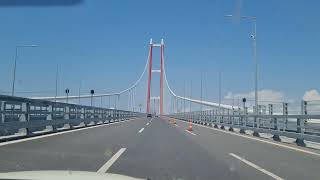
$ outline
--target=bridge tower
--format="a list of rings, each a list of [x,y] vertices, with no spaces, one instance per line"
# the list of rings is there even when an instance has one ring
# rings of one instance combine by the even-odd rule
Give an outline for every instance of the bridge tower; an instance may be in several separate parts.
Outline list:
[[[151,87],[152,73],[155,72],[160,72],[160,92],[159,103],[160,115],[163,115],[163,90],[164,72],[164,42],[162,38],[160,44],[154,44],[151,38],[150,42],[149,47],[149,63],[148,74],[147,99],[147,107],[146,111],[147,113],[151,113],[150,108],[151,91]],[[152,57],[154,47],[159,47],[160,49],[160,70],[153,70],[152,67],[153,55]]]

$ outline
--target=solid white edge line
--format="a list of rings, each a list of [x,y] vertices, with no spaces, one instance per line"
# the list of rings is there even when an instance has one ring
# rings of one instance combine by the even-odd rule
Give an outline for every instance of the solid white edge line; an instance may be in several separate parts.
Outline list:
[[[265,174],[277,180],[284,180],[284,179],[268,171],[253,163],[233,153],[229,153],[229,155],[239,160],[252,167],[259,171],[260,171]]]
[[[184,130],[187,132],[193,135],[197,135],[196,134],[187,130]]]
[[[138,133],[141,133],[144,129],[145,128],[141,128]]]
[[[6,142],[4,142],[0,143],[0,146],[3,146],[11,144],[33,140],[39,139],[43,138],[48,137],[59,135],[74,132],[84,130],[94,128],[106,126],[120,123],[127,122],[134,120],[136,118],[128,120],[117,122],[111,123],[88,127],[76,129],[64,131],[62,132],[58,132],[50,134],[43,135],[27,138],[29,137],[22,139],[14,140]]]
[[[225,133],[226,133],[237,136],[242,137],[249,139],[258,141],[270,144],[281,147],[305,153],[317,156],[320,156],[320,154],[310,151],[294,147],[288,146],[283,144],[275,143],[277,142],[272,142],[270,141],[257,138],[246,135],[239,134],[235,132],[232,132],[223,130],[210,127],[202,125],[196,124],[194,124],[194,125],[206,128],[213,130],[218,131]],[[180,121],[184,122],[185,121],[179,120]]]
[[[106,173],[107,171],[114,163],[121,155],[126,149],[127,148],[122,148],[108,160],[97,172],[100,173]]]

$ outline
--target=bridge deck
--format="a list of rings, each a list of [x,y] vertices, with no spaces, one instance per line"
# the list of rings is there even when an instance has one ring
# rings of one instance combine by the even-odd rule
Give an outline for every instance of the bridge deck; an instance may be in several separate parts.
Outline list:
[[[158,118],[152,119],[142,119],[133,120],[65,133],[11,144],[0,143],[0,172],[28,170],[66,170],[97,171],[102,167],[122,148],[126,148],[124,152],[116,159],[107,172],[122,174],[141,178],[166,179],[269,179],[273,176],[288,179],[320,179],[320,152],[281,143],[279,147],[274,141],[264,142],[196,125],[193,126],[194,130],[192,134],[185,131],[188,124],[178,120],[176,126]]]

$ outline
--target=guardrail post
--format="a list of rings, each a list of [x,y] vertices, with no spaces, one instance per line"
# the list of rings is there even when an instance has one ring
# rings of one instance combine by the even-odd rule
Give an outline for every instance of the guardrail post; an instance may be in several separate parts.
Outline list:
[[[1,123],[4,123],[5,116],[4,111],[5,102],[4,101],[0,101],[1,102],[0,106],[1,105],[0,109],[1,108],[0,110],[1,114],[1,118],[0,116],[1,120]]]
[[[65,108],[64,119],[67,120],[69,119],[69,113],[70,111],[69,106],[65,106]]]
[[[195,114],[196,118],[195,116],[195,122],[196,124],[198,120],[199,122],[200,117],[199,113],[200,115],[200,111],[196,111]]]
[[[259,118],[256,116],[255,115],[254,122],[254,127],[256,128],[260,128],[260,118]],[[261,105],[258,105],[258,112],[256,112],[257,115],[261,115]],[[258,131],[254,131],[252,135],[257,137],[261,137],[260,136]]]
[[[203,121],[205,121],[205,111],[201,111],[201,120],[199,124],[203,124]]]
[[[48,112],[48,116],[47,114],[46,120],[52,120],[53,106],[51,105],[49,105],[47,110]]]
[[[262,110],[262,106],[260,105],[258,105],[258,113],[256,114],[261,115]],[[260,118],[257,118],[257,120],[256,124],[257,122],[256,127],[259,128],[260,128],[260,124],[261,120]]]
[[[240,107],[238,107],[238,114],[239,116],[238,121],[238,125],[241,126],[243,125],[243,116],[241,116],[241,114],[242,112]],[[244,111],[243,110],[243,112],[244,112]]]
[[[208,109],[206,112],[205,110],[205,120],[204,125],[208,125],[208,121],[207,123],[208,119],[208,111],[209,113]]]
[[[29,103],[22,103],[21,105],[21,109],[22,113],[20,118],[19,119],[20,122],[29,122],[30,118],[29,112],[30,108]],[[29,128],[25,128],[26,135],[32,134],[31,133],[31,132]]]
[[[247,122],[248,118],[245,116],[244,119],[244,126],[247,126]],[[248,115],[248,107],[245,107],[245,115],[247,115]]]
[[[274,118],[270,118],[270,124],[269,128],[271,128],[272,123],[273,125],[273,129],[276,130],[277,130],[277,119],[276,118],[272,119]],[[269,115],[273,115],[273,104],[268,104],[268,107]]]
[[[288,115],[288,103],[283,103],[283,115]],[[288,120],[287,117],[284,117],[283,120],[284,126],[283,127],[283,131],[286,131],[287,127]]]
[[[240,108],[239,107],[239,112],[240,124],[241,128],[240,126],[240,131],[238,131],[242,134],[245,134],[245,129],[241,127],[243,126],[246,126],[246,119],[245,115],[247,115],[247,107],[244,107],[244,114],[243,115],[245,116],[241,116]]]
[[[198,123],[200,120],[200,112],[202,111],[197,111],[196,110],[195,115],[194,123]]]
[[[208,125],[209,118],[209,114],[210,110],[207,110],[205,114],[205,125]]]
[[[200,125],[201,123],[202,125],[205,120],[205,111],[201,111],[201,120]]]
[[[270,118],[270,123],[269,127],[270,129],[272,124],[273,124],[273,128],[274,130],[278,130],[277,121],[277,119],[275,118]],[[268,104],[269,115],[273,115],[273,104]],[[278,134],[274,134],[272,138],[273,138],[273,140],[277,141],[281,141],[280,136]]]
[[[122,121],[124,119],[125,113],[126,112],[121,112],[121,117],[120,121]]]
[[[241,127],[247,126],[246,125],[246,116],[244,115],[247,115],[247,107],[244,106],[244,108],[242,112],[239,106],[238,108],[239,122],[240,129],[239,133],[244,134],[245,134],[245,129]]]
[[[305,130],[304,126],[305,122],[305,119],[297,119],[297,133],[304,134]],[[307,101],[302,101],[301,104],[301,114],[303,115],[307,115]],[[299,146],[305,146],[304,138],[300,137],[296,139],[296,144]]]
[[[81,109],[81,115],[80,119],[85,119],[86,114],[85,109],[83,106]]]
[[[198,123],[198,125],[201,120],[201,111],[198,111],[197,115],[198,113],[197,117],[198,116],[196,123]]]
[[[238,125],[240,125],[240,121],[241,117],[240,119],[241,115],[241,109],[242,108],[238,107],[238,117],[239,115],[238,121]]]
[[[116,111],[116,121],[119,121],[120,117],[120,113],[117,109]]]
[[[52,121],[53,113],[53,106],[52,105],[48,105],[47,110],[47,115],[46,120],[50,121],[51,119]],[[46,129],[48,129],[52,128],[53,131],[54,127],[51,125],[48,126],[46,126]]]
[[[210,122],[209,126],[212,127],[213,115],[214,110],[212,109],[210,112]]]
[[[110,118],[109,122],[112,121],[113,121],[114,117],[114,110],[111,110],[110,114]]]
[[[100,111],[100,122],[102,122],[102,125],[105,119],[105,110],[101,108]]]
[[[224,124],[224,119],[225,109],[222,109],[222,115],[221,113],[221,109],[220,112],[220,116],[221,118],[220,122],[222,125],[221,124],[220,129],[225,129]]]
[[[19,121],[24,122],[25,121],[29,121],[28,116],[28,103],[22,103],[21,105],[21,109],[22,113],[19,119]]]
[[[84,107],[84,122],[83,122],[86,127],[87,125],[86,121],[90,118],[90,112],[88,108],[89,107]]]
[[[0,124],[3,123],[4,123],[5,114],[4,113],[4,103],[5,105],[4,101],[0,101],[0,116],[1,120],[0,118]],[[6,133],[4,131],[0,131],[0,135],[4,135]]]
[[[232,108],[232,117],[230,117],[230,111],[228,108],[228,113],[229,121],[231,121],[231,125],[233,126],[234,124],[234,115],[233,117],[234,113],[234,108]],[[232,132],[234,131],[233,128],[234,127],[229,126],[229,131],[233,131]]]
[[[104,122],[109,123],[112,117],[112,110],[107,109],[109,110],[107,110],[108,114],[107,112],[108,115],[107,120]]]
[[[217,123],[218,118],[217,113],[217,109],[215,109],[214,112],[214,128],[218,128]]]
[[[195,112],[194,113],[194,123],[196,123],[199,117],[199,112],[197,111]]]
[[[200,123],[200,124],[204,124],[205,122],[205,115],[206,111],[202,111],[202,119]]]
[[[107,110],[103,110],[103,117],[102,121],[104,124],[107,119],[107,117],[108,113]]]

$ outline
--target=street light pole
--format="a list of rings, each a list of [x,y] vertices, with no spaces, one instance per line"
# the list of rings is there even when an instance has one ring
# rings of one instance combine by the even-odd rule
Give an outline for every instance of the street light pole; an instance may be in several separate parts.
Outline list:
[[[78,92],[78,103],[80,106],[80,101],[81,91],[82,81],[80,80]]]
[[[13,77],[12,92],[12,96],[14,96],[15,85],[16,73],[16,64],[18,52],[18,46],[16,46],[15,56],[14,63]]]
[[[56,104],[57,93],[58,95],[58,66],[57,64],[56,73],[55,86],[55,97],[54,101]]]
[[[185,108],[185,98],[183,99],[184,100],[183,103],[183,107],[184,105],[183,109],[184,117],[186,112],[185,110],[186,106]],[[186,85],[184,80],[184,87],[183,92],[184,90],[184,95],[183,96],[185,97],[185,84]]]
[[[16,45],[15,54],[14,63],[13,78],[12,87],[12,91],[11,95],[14,96],[15,86],[16,73],[16,69],[18,54],[18,48],[31,47],[37,47],[37,45],[18,45],[17,47]]]
[[[256,18],[253,19],[254,27],[254,32],[253,36],[251,36],[253,40],[253,46],[254,50],[253,50],[255,65],[255,104],[256,114],[258,114],[258,109],[259,111],[258,104],[258,63],[256,49]]]
[[[219,72],[219,115],[221,112],[221,72]]]
[[[241,16],[241,19],[248,19],[252,21],[253,25],[253,34],[251,34],[251,37],[253,41],[253,56],[255,64],[254,82],[255,90],[255,114],[258,114],[258,81],[258,64],[256,48],[256,36],[257,38],[256,29],[256,19],[258,19],[254,16]],[[225,15],[225,17],[230,18],[234,17],[232,16],[234,15]]]
[[[192,98],[192,81],[191,79],[190,86],[190,98]],[[191,105],[191,100],[190,103],[189,112],[193,111],[190,109],[192,108]]]
[[[93,89],[90,91],[91,97],[91,108],[93,105],[93,96],[95,92]]]
[[[66,103],[68,103],[68,95],[70,91],[68,87],[65,91],[65,92],[67,96]]]

